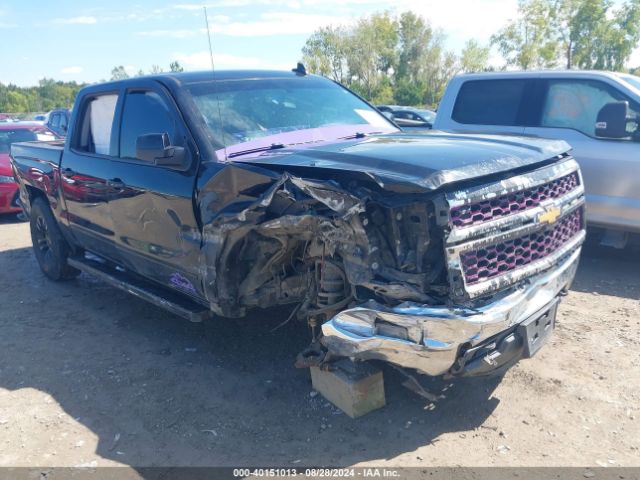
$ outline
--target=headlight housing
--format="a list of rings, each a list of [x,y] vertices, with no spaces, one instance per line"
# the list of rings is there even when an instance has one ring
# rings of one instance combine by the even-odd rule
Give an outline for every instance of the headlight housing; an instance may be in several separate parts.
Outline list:
[[[0,184],[16,183],[15,182],[15,180],[13,176],[6,176],[0,175]]]

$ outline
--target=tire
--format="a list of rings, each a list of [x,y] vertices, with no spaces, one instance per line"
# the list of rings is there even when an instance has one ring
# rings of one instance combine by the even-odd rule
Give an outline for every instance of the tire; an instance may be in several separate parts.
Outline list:
[[[80,271],[68,265],[67,260],[71,251],[68,243],[64,238],[47,202],[41,198],[36,198],[31,205],[30,227],[34,253],[42,272],[50,279],[56,281],[66,280],[76,277]]]

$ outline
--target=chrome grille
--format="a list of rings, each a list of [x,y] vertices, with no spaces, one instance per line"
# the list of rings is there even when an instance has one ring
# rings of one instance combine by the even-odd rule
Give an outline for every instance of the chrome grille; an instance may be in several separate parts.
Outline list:
[[[451,193],[446,196],[448,210],[441,213],[442,223],[448,230],[445,245],[450,282],[454,299],[472,298],[496,292],[552,267],[553,263],[579,248],[585,237],[584,198],[584,189],[578,165],[572,158],[566,158],[560,162],[529,173],[519,175],[494,183]]]
[[[495,198],[453,208],[450,211],[450,221],[453,226],[460,227],[477,224],[523,211],[538,206],[546,200],[558,198],[575,189],[580,183],[578,172],[574,172],[545,184],[504,195]]]
[[[529,264],[537,260],[547,257],[556,251],[579,233],[583,225],[583,209],[579,208],[548,229],[530,234],[483,248],[462,253],[460,256],[466,283],[470,285],[485,280],[490,279]]]

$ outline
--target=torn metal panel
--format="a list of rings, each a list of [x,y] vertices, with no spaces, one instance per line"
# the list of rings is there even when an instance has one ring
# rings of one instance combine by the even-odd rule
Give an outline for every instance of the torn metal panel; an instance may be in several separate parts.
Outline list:
[[[328,312],[332,306],[344,308],[348,299],[374,299],[395,303],[408,300],[431,301],[434,294],[446,292],[445,263],[432,260],[442,258],[441,245],[430,240],[430,200],[427,194],[389,203],[375,188],[375,183],[352,182],[346,187],[336,180],[305,179],[285,172],[277,176],[248,165],[230,164],[210,179],[199,192],[199,206],[203,221],[202,267],[206,293],[214,311],[226,316],[240,316],[248,307],[303,302],[299,316]],[[334,276],[344,275],[346,285],[341,295],[329,295],[325,276],[330,272]],[[229,202],[222,205],[220,191]],[[325,300],[330,297],[334,300],[333,306]]]

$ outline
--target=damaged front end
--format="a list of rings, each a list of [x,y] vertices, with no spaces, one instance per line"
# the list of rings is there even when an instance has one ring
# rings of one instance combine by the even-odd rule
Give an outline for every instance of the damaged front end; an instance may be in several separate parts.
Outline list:
[[[390,191],[383,183],[356,172],[335,177],[326,169],[312,179],[293,168],[280,173],[254,165],[232,164],[210,179],[200,191],[198,200],[203,226],[202,262],[205,292],[214,312],[223,316],[239,317],[249,308],[288,304],[296,305],[294,315],[322,328],[317,344],[333,356],[383,360],[431,375],[486,372],[483,362],[498,366],[527,350],[527,338],[518,328],[534,316],[547,314],[574,277],[584,233],[584,192],[577,164],[568,157],[532,172],[511,175],[487,185],[458,187],[455,191],[408,189],[404,192]]]

